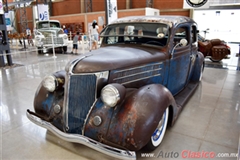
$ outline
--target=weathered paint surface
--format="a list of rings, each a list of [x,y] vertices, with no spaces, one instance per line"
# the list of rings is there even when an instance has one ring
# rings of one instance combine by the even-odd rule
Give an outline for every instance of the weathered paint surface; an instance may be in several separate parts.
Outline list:
[[[164,86],[160,85],[149,85],[135,91],[127,97],[123,104],[116,106],[113,110],[113,108],[106,107],[98,101],[89,118],[86,124],[85,131],[85,135],[89,137],[102,142],[108,145],[116,147],[123,148],[130,150],[138,150],[145,146],[150,139],[152,134],[156,128],[162,115],[166,108],[170,105],[176,105],[173,98],[168,90]],[[91,122],[94,116],[98,115],[103,118],[103,122],[100,126],[96,126]],[[144,133],[144,137],[143,135],[138,133]]]
[[[101,99],[98,99],[98,100],[95,104],[94,108],[92,109],[91,113],[88,118],[86,122],[85,128],[84,131],[84,135],[91,138],[95,140],[101,140],[102,137],[105,137],[110,123],[114,108],[110,108],[105,106]],[[96,116],[100,116],[102,120],[102,122],[99,127],[96,127],[93,122],[93,118]]]

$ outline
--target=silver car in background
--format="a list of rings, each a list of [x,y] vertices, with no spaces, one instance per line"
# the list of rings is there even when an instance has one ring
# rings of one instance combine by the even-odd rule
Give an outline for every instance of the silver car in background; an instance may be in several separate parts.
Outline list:
[[[38,53],[40,54],[46,52],[47,52],[47,50],[54,47],[55,48],[61,48],[64,54],[67,50],[68,40],[68,35],[64,33],[64,32],[59,21],[55,20],[48,20],[46,21],[40,21],[36,23],[36,27],[35,40],[36,45],[38,49]]]

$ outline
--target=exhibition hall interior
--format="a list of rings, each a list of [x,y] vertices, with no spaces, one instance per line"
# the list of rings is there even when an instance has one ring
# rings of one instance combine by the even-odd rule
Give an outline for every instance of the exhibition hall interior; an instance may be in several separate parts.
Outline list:
[[[179,160],[183,159],[192,160],[240,160],[240,31],[239,27],[240,7],[240,0],[178,0],[172,1],[162,0],[20,0],[3,0],[0,12],[0,103],[1,131],[0,144],[0,160],[46,160],[50,159],[63,160],[118,160],[125,159],[132,160]]]

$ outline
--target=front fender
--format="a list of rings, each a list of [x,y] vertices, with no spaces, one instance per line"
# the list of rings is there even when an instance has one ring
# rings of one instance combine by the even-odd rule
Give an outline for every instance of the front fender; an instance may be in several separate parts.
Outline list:
[[[108,118],[103,120],[103,124],[97,128],[90,124],[92,126],[87,125],[86,133],[87,135],[94,130],[96,134],[96,139],[108,145],[129,150],[136,151],[140,149],[147,144],[156,128],[166,108],[172,105],[176,106],[175,100],[169,90],[163,86],[159,84],[152,84],[143,87],[135,91],[127,97],[123,104],[115,107],[114,109],[110,108],[102,107],[105,111],[104,118]],[[106,127],[106,121],[108,125]],[[94,117],[93,115],[89,117]],[[89,121],[91,124],[91,119]]]
[[[47,91],[42,85],[42,83],[41,82],[35,94],[34,101],[34,109],[35,113],[34,114],[46,121],[53,123],[54,125],[62,130],[62,124],[61,126],[62,120],[62,114],[61,114],[63,109],[64,91],[64,89],[62,85],[60,89],[59,87],[56,91],[52,92]],[[53,74],[55,77],[59,78],[64,79],[65,73],[65,71],[61,71]],[[54,110],[54,106],[55,106],[58,105],[58,111]]]

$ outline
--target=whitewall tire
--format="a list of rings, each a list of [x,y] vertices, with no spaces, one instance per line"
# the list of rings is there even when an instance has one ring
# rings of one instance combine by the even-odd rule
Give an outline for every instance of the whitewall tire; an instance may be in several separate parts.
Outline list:
[[[150,140],[146,146],[146,149],[149,150],[153,150],[157,148],[161,143],[165,134],[167,126],[169,114],[169,108],[166,108],[165,112],[164,112],[162,117],[156,129],[152,135]]]

